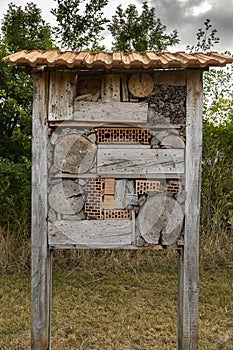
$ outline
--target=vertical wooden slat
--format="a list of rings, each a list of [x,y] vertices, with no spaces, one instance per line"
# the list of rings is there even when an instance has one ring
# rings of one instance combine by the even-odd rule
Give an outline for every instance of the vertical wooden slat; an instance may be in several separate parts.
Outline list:
[[[75,96],[76,90],[77,81],[77,77],[76,73],[72,72],[63,71],[57,72],[59,71],[50,72],[49,104],[48,119],[51,121],[73,119],[73,104]]]
[[[120,102],[121,98],[120,97],[120,75],[118,74],[107,74],[103,77],[101,93],[102,101],[103,102],[112,102],[110,101]]]
[[[200,206],[200,181],[201,159],[202,131],[202,72],[197,70],[187,71],[187,107],[186,130],[186,162],[185,166],[186,170],[186,194],[185,211],[185,229],[184,246],[182,254],[182,263],[180,267],[180,291],[182,294],[182,304],[179,309],[182,314],[178,319],[180,320],[178,339],[181,339],[179,350],[198,350],[198,344],[198,270],[199,248],[199,228]]]
[[[32,336],[31,340],[32,350],[48,350],[49,312],[49,267],[50,261],[49,257],[47,225],[47,133],[48,79],[48,73],[39,73],[34,76],[34,92],[33,115],[33,129],[32,152],[32,246],[32,289],[31,293],[32,301]]]

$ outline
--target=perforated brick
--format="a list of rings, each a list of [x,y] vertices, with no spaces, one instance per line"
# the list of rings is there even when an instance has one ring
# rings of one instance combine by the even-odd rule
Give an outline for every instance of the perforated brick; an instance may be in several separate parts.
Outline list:
[[[107,220],[130,220],[131,218],[131,214],[130,210],[126,209],[120,210],[112,209],[114,210],[104,210],[104,219]]]
[[[150,144],[150,140],[151,136],[149,130],[145,129],[137,128],[125,128],[121,127],[123,128],[98,128],[96,131],[97,139],[97,143],[100,144],[112,143],[119,144],[141,144],[146,145]]]
[[[146,194],[150,192],[160,192],[160,181],[150,180],[136,180],[136,194]]]
[[[165,190],[167,193],[172,195],[176,195],[180,193],[182,189],[182,186],[181,181],[179,181],[169,180],[167,183],[167,188],[166,186]]]
[[[90,179],[86,186],[86,192],[87,196],[86,197],[86,201],[84,209],[87,218],[98,219],[103,219],[102,206],[104,191],[104,180],[102,179],[97,178],[97,179]]]

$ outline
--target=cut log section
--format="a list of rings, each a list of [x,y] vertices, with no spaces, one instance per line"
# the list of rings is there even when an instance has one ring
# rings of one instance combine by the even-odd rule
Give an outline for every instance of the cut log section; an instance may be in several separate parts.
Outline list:
[[[81,189],[77,182],[67,179],[61,181],[53,186],[52,187],[48,197],[49,206],[58,213],[67,215],[71,214],[73,215],[79,213],[82,209],[84,205],[84,200]]]
[[[96,153],[96,145],[88,140],[88,139],[76,133],[64,135],[57,141],[55,145],[54,158],[54,163],[58,169],[64,172],[73,173],[83,174],[87,172],[92,168]]]
[[[178,239],[181,233],[183,223],[183,219],[184,215],[181,207],[174,198],[164,195],[153,195],[147,199],[147,200],[140,209],[137,221],[137,224],[142,237],[143,237],[148,244],[155,244],[170,245],[175,244]]]
[[[146,97],[152,93],[154,85],[153,79],[149,74],[145,74],[137,73],[131,76],[128,83],[128,87],[131,94],[135,97],[142,98]]]

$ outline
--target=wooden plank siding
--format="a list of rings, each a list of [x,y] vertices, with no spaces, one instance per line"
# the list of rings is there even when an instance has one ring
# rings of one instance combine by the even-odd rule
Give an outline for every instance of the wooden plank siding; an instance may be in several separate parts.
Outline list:
[[[147,174],[164,173],[184,173],[184,150],[180,149],[149,149],[137,148],[136,144],[134,148],[120,148],[111,146],[107,149],[100,148],[97,152],[97,173],[101,175],[104,174],[109,175],[116,174],[120,174],[123,176],[131,174],[137,174],[146,176]]]
[[[60,221],[49,222],[49,244],[52,246],[74,246],[78,248],[118,248],[131,245],[131,220],[81,220],[83,221],[60,220]]]
[[[48,120],[51,121],[68,120],[73,119],[73,106],[76,90],[77,80],[77,76],[75,72],[50,71],[49,98]]]
[[[147,123],[148,104],[144,102],[140,103],[111,101],[107,102],[100,102],[78,101],[74,101],[74,113],[71,119],[75,121],[84,122],[91,122],[114,123]],[[63,119],[68,119],[64,114]]]

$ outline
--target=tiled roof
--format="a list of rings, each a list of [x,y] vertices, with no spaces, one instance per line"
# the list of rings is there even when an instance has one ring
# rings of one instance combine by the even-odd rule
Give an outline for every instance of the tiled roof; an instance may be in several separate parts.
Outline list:
[[[69,51],[44,51],[36,50],[28,51],[24,50],[10,55],[2,59],[14,65],[22,65],[34,67],[44,65],[50,68],[64,66],[68,68],[79,68],[96,69],[100,68],[105,69],[118,68],[145,68],[143,69],[152,68],[204,68],[212,66],[225,66],[226,64],[233,63],[233,57],[226,56],[215,52],[205,53],[196,53],[188,54],[184,52],[169,53],[169,52],[156,53],[151,51],[141,52],[91,52],[83,51],[79,52]]]

